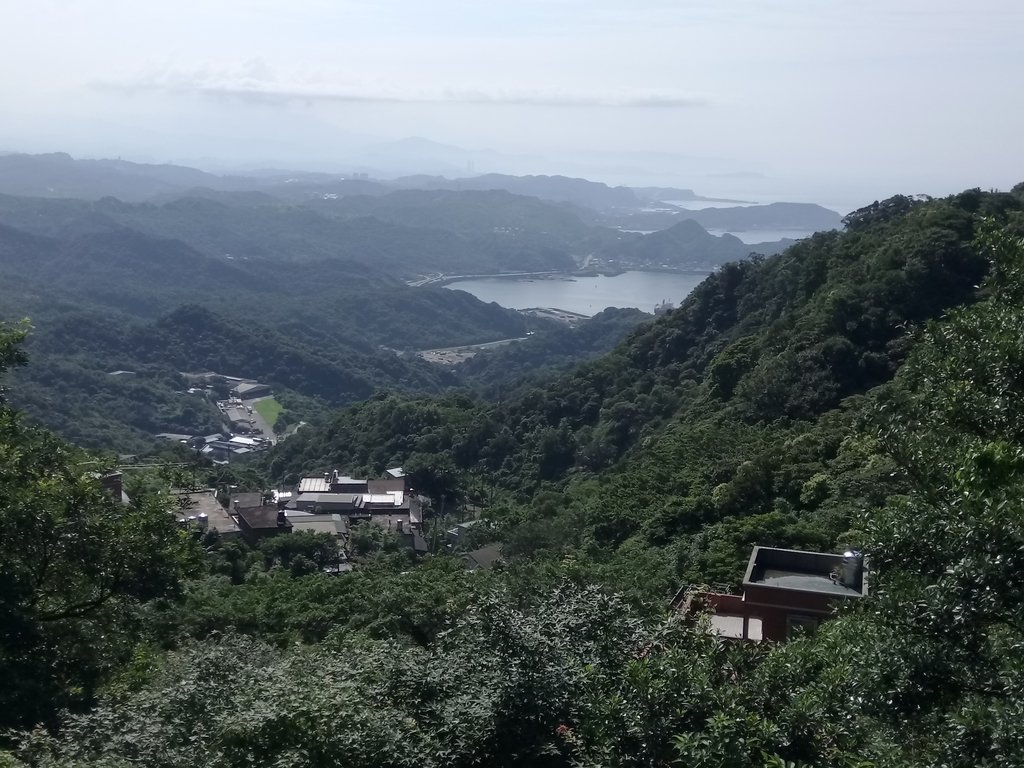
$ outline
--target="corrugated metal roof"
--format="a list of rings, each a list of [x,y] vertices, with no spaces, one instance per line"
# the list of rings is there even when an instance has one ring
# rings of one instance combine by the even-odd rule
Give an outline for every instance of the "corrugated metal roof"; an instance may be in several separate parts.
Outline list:
[[[300,479],[298,487],[298,493],[326,493],[330,491],[330,483],[321,476],[305,477]]]

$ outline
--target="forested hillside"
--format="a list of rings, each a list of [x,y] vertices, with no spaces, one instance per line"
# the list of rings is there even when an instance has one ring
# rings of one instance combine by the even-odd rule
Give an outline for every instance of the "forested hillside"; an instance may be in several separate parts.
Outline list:
[[[593,213],[588,218],[606,225],[620,227],[626,230],[653,231],[667,229],[683,221],[693,221],[703,228],[725,230],[731,232],[745,232],[762,230],[787,231],[808,231],[837,229],[842,226],[841,217],[834,211],[815,204],[799,203],[773,203],[762,205],[740,205],[722,208],[709,203],[710,207],[692,210],[665,202],[681,199],[670,197],[655,198],[656,204],[640,210],[616,211],[601,214]]]
[[[332,215],[346,211],[337,205],[288,205],[276,200],[249,200],[240,205],[238,197],[226,202],[208,197],[182,197],[159,205],[125,203],[112,198],[92,201],[2,197],[0,201],[0,222],[40,234],[63,237],[102,233],[127,228],[155,237],[182,241],[210,258],[299,264],[335,260],[356,264],[403,279],[438,272],[472,274],[504,271],[573,269],[574,261],[558,240],[539,238],[540,244],[520,242],[513,222],[521,220],[516,205],[507,217],[499,208],[495,216],[511,221],[501,232],[458,233],[438,224],[396,223],[393,216]]]
[[[735,580],[752,543],[827,549],[856,536],[855,516],[899,489],[888,463],[867,461],[872,443],[846,439],[873,407],[875,388],[891,380],[912,347],[914,329],[949,308],[973,300],[988,263],[973,245],[979,221],[987,215],[1021,228],[1020,196],[967,192],[954,198],[926,203],[897,198],[850,215],[848,232],[819,234],[774,258],[731,264],[708,278],[679,309],[641,328],[609,355],[495,406],[459,397],[440,401],[378,397],[337,415],[329,425],[281,447],[270,460],[271,477],[284,478],[327,465],[375,472],[395,464],[409,464],[443,493],[495,501],[510,551],[559,558],[566,550],[624,577],[652,598],[667,595],[683,580]]]
[[[612,269],[668,265],[682,269],[710,269],[727,260],[746,258],[750,249],[732,236],[713,237],[693,223],[647,237],[586,223],[575,206],[508,193],[482,180],[480,189],[368,190],[355,185],[345,193],[299,191],[285,181],[219,177],[186,168],[101,161],[76,161],[66,156],[7,156],[0,164],[12,170],[11,188],[31,181],[31,167],[41,167],[36,184],[51,184],[47,198],[0,195],[0,317],[13,321],[29,317],[34,329],[28,342],[34,363],[12,379],[12,398],[32,416],[80,445],[123,453],[148,451],[154,433],[209,434],[220,421],[215,407],[200,396],[186,396],[180,372],[203,369],[264,380],[299,406],[288,418],[313,420],[324,407],[352,403],[380,390],[433,395],[453,386],[516,388],[513,379],[485,383],[470,365],[463,379],[401,352],[519,338],[552,325],[432,284],[409,286],[404,280],[447,273],[482,273],[525,270],[571,271],[584,262]],[[563,361],[592,358],[622,336],[615,328],[597,323],[582,333],[566,332],[557,344],[576,347]],[[61,195],[80,194],[91,178],[102,188],[135,190],[128,198],[149,197],[159,202],[127,202],[111,197],[72,199]],[[520,356],[516,371],[556,363],[537,349],[543,333]],[[534,180],[522,188],[565,184],[570,190],[609,190],[582,180]],[[304,175],[292,180],[299,186],[325,184],[331,179]],[[133,371],[134,378],[115,380],[110,372]],[[282,199],[277,183],[292,190]]]
[[[30,317],[32,363],[11,380],[12,399],[35,419],[81,445],[124,453],[148,450],[156,432],[209,434],[221,421],[214,408],[201,397],[186,396],[179,372],[202,370],[266,380],[274,386],[331,405],[351,403],[383,388],[414,393],[438,392],[456,381],[444,372],[412,356],[399,357],[394,350],[428,348],[524,336],[528,328],[542,328],[545,323],[434,285],[414,288],[377,269],[339,259],[297,264],[207,256],[181,241],[158,238],[120,227],[95,232],[40,235],[0,224],[0,316],[10,321]],[[136,373],[128,380],[108,375],[120,369]]]
[[[457,514],[480,513],[501,545],[505,565],[474,573],[441,549],[419,560],[386,535],[359,538],[356,570],[330,575],[320,571],[321,540],[278,536],[253,548],[207,536],[197,543],[173,536],[154,477],[133,480],[134,506],[123,511],[89,486],[92,464],[0,407],[5,485],[3,571],[0,618],[20,631],[0,634],[1,724],[10,728],[0,758],[15,766],[207,765],[648,766],[999,766],[1024,764],[1019,715],[1024,709],[1024,593],[1021,589],[1024,408],[1019,373],[1024,362],[1024,185],[1007,194],[972,191],[934,202],[895,197],[850,214],[845,231],[816,235],[777,256],[729,265],[710,276],[678,310],[638,327],[608,355],[491,402],[460,394],[421,399],[381,392],[277,447],[263,467],[271,483],[335,467],[356,474],[400,463],[431,501],[426,526],[443,531]],[[709,635],[701,619],[671,615],[667,599],[686,582],[736,582],[753,544],[825,550],[856,546],[870,558],[871,594],[810,634],[783,644],[730,644]],[[18,335],[7,331],[0,345],[0,364],[20,363]]]
[[[577,364],[609,352],[641,323],[652,321],[651,315],[636,309],[624,309],[611,307],[574,326],[559,324],[538,330],[522,342],[483,350],[454,369],[453,373],[461,384],[490,400],[507,399]]]
[[[760,255],[774,255],[789,246],[793,241],[780,241],[749,246],[731,234],[716,236],[710,234],[696,222],[684,220],[665,229],[645,235],[627,234],[618,242],[601,250],[601,257],[617,263],[643,264],[650,267],[703,270],[712,270],[726,263],[739,260],[754,252]]]
[[[363,340],[328,339],[322,346],[251,320],[228,317],[196,305],[186,305],[150,323],[126,319],[118,324],[98,314],[76,313],[41,325],[25,344],[31,355],[31,363],[11,376],[10,396],[13,402],[39,423],[47,425],[81,447],[142,453],[153,448],[153,434],[164,432],[192,434],[222,431],[222,418],[206,397],[183,392],[190,386],[178,372],[210,371],[267,381],[282,397],[292,393],[318,401],[298,414],[310,418],[324,408],[357,402],[383,387],[409,393],[439,392],[456,383],[454,377],[442,369],[411,357],[405,358],[379,349]],[[130,371],[132,375],[112,376],[112,371]]]

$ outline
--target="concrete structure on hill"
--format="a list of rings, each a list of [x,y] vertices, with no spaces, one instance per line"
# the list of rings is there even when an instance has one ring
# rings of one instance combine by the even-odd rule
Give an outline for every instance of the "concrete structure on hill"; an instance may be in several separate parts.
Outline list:
[[[463,554],[461,558],[469,571],[490,570],[503,561],[502,553],[500,544],[494,544]]]
[[[180,524],[198,532],[215,531],[223,538],[236,537],[240,535],[240,529],[228,512],[217,499],[215,490],[189,491],[173,488],[171,492],[177,507],[174,514]]]
[[[234,517],[238,524],[242,536],[250,546],[256,546],[262,539],[281,534],[292,532],[293,526],[283,509],[279,509],[276,504],[234,508]]]
[[[155,437],[162,440],[181,443],[187,443],[193,439],[193,435],[182,433],[157,433]]]
[[[868,570],[861,553],[850,551],[840,554],[799,551],[756,546],[752,551],[742,584],[742,594],[686,586],[678,592],[673,602],[674,607],[685,615],[697,616],[707,613],[710,631],[726,638],[755,641],[767,640],[782,641],[801,633],[812,632],[833,614],[837,605],[847,600],[865,597],[868,593]]]
[[[288,511],[324,514],[338,514],[346,517],[350,525],[366,522],[382,527],[399,536],[416,552],[425,552],[427,547],[420,532],[422,521],[422,502],[408,487],[407,478],[403,476],[378,479],[354,478],[336,471],[301,478],[286,506]]]
[[[232,431],[237,433],[248,434],[254,431],[254,418],[249,409],[240,402],[235,403],[229,403],[222,406],[222,412],[225,420]]]
[[[241,458],[266,449],[270,443],[264,438],[239,435],[227,435],[216,434],[209,436],[200,436],[190,439],[188,444],[200,453],[216,463],[228,463],[234,458]]]
[[[327,534],[335,537],[343,548],[347,549],[350,529],[348,518],[339,514],[313,514],[298,512],[285,512],[294,533],[306,532]]]

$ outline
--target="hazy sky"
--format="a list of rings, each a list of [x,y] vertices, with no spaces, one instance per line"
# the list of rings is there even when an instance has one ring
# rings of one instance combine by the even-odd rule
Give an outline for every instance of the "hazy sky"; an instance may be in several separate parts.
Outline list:
[[[1017,81],[1024,70],[1024,2],[1006,0],[430,0],[0,0],[0,149],[174,161],[337,168],[407,164],[524,172],[567,172],[618,182],[684,185],[702,191],[853,203],[899,191],[945,193],[969,186],[1008,187],[1024,178],[1024,104]],[[380,146],[407,137],[421,137],[470,150],[469,154],[410,145]]]

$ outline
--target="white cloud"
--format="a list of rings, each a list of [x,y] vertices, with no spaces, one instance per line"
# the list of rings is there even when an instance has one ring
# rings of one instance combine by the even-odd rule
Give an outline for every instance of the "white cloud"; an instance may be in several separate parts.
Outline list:
[[[651,109],[689,109],[709,106],[708,100],[686,94],[655,90],[640,90],[591,92],[560,89],[452,88],[428,89],[396,86],[392,83],[353,79],[340,74],[328,75],[298,71],[279,73],[260,59],[252,59],[237,65],[213,63],[189,69],[166,65],[128,79],[97,79],[90,84],[96,89],[133,93],[149,93],[192,94],[265,103],[311,102],[500,105],[582,108],[611,107]]]

